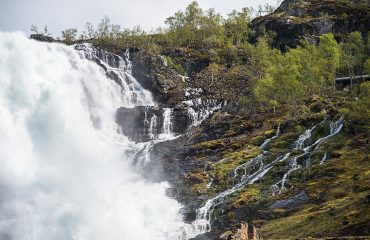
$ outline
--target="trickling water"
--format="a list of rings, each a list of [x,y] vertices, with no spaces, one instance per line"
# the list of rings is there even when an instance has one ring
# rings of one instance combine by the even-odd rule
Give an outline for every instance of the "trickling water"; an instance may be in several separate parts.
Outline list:
[[[221,109],[223,105],[222,103],[219,103],[215,100],[208,100],[204,101],[200,98],[195,99],[191,100],[184,102],[184,103],[188,105],[188,114],[191,120],[191,126],[198,126],[213,113],[217,110]]]
[[[312,144],[304,148],[305,141],[311,138],[312,131],[316,126],[306,131],[301,135],[300,135],[298,139],[295,143],[295,149],[303,150],[303,153],[299,155],[292,158],[289,163],[290,168],[283,176],[282,180],[281,180],[273,186],[281,185],[279,192],[280,194],[285,188],[285,186],[288,181],[290,174],[301,167],[298,163],[298,159],[302,158],[307,157],[307,162],[309,162],[310,157],[313,155],[320,145],[322,143],[328,139],[334,136],[340,132],[343,126],[344,117],[342,117],[337,121],[330,124],[330,131],[328,135],[318,139]],[[323,159],[326,159],[325,155]]]
[[[196,219],[189,227],[189,225],[184,228],[184,236],[188,239],[211,230],[212,215],[215,208],[216,207],[224,203],[225,199],[234,193],[244,188],[247,184],[252,184],[265,176],[273,166],[273,165],[278,159],[269,164],[263,164],[263,160],[268,153],[261,148],[266,147],[267,143],[279,136],[280,132],[280,128],[279,127],[275,135],[269,139],[266,140],[260,147],[263,153],[243,164],[237,167],[234,171],[235,179],[238,175],[239,170],[243,169],[244,173],[240,181],[231,188],[224,191],[220,193],[214,197],[206,201],[206,203],[200,208],[196,210]]]
[[[300,168],[297,161],[300,158],[313,153],[321,143],[339,133],[343,125],[343,116],[337,121],[330,124],[330,133],[326,136],[317,140],[316,142],[309,146],[304,148],[305,143],[311,138],[311,134],[314,127],[306,131],[298,137],[294,144],[295,148],[291,152],[287,153],[282,157],[277,158],[269,164],[264,164],[263,161],[267,158],[268,152],[264,150],[271,141],[280,135],[280,128],[277,129],[276,135],[269,139],[266,139],[260,147],[263,153],[234,169],[234,179],[236,179],[239,175],[240,170],[245,170],[240,182],[236,183],[233,187],[222,192],[210,199],[200,208],[195,212],[197,213],[196,220],[192,223],[191,227],[187,226],[187,235],[193,237],[199,234],[207,232],[211,230],[212,215],[215,208],[216,207],[224,203],[226,198],[232,194],[240,190],[249,184],[252,184],[261,179],[274,167],[275,163],[279,162],[288,161],[294,150],[300,149],[304,151],[302,155],[294,156],[289,162],[290,168],[279,182],[270,187],[274,196],[277,192],[281,193],[291,173]]]
[[[299,136],[297,140],[296,140],[294,145],[296,149],[303,149],[304,145],[307,140],[311,138],[312,135],[312,131],[317,127],[315,126],[310,129],[306,130],[303,134]]]
[[[96,50],[86,45],[77,52],[74,48],[58,44],[39,43],[28,39],[21,33],[0,33],[0,163],[0,238],[19,240],[64,240],[69,239],[80,240],[84,239],[95,240],[107,239],[114,240],[163,240],[181,239],[177,229],[188,226],[183,223],[179,214],[180,204],[166,196],[167,183],[156,184],[145,181],[131,166],[132,153],[138,146],[120,134],[114,118],[116,109],[121,106],[154,105],[150,93],[144,91],[130,74],[130,63],[125,59],[109,56],[102,51],[99,58]],[[118,76],[116,83],[106,77],[107,72],[114,73]],[[103,60],[98,64],[106,67],[106,71],[91,60],[96,57]]]
[[[272,137],[265,140],[260,147],[263,151],[269,143],[280,135],[280,125],[279,125],[275,135]]]
[[[327,153],[326,151],[320,162],[320,165],[324,164],[324,163],[327,159]]]

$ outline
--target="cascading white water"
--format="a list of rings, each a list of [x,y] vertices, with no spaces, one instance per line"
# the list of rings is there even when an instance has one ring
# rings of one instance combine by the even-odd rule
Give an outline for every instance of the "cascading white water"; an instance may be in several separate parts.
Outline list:
[[[158,129],[158,118],[154,113],[153,116],[151,118],[149,128],[149,136],[151,140],[153,140],[157,138],[158,134],[157,127]]]
[[[173,138],[172,130],[173,126],[171,119],[172,117],[172,109],[170,108],[164,108],[163,119],[163,125],[162,134],[160,134],[159,138],[162,139],[169,139]]]
[[[180,204],[166,196],[167,183],[148,183],[130,166],[133,150],[138,146],[119,133],[114,120],[115,110],[121,106],[149,105],[154,104],[148,94],[140,88],[129,73],[129,68],[126,61],[126,70],[122,68],[124,60],[118,67],[122,71],[105,63],[106,68],[124,79],[122,87],[106,77],[106,73],[95,63],[84,57],[95,53],[87,48],[79,50],[85,53],[80,55],[73,47],[68,47],[61,44],[46,44],[27,39],[22,33],[0,33],[0,179],[0,239],[29,240],[84,240],[99,240],[103,239],[116,240],[128,239],[133,240],[162,240],[183,239],[178,233],[179,228],[185,226],[179,214]]]
[[[90,60],[99,62],[100,65],[103,65],[109,75],[113,75],[114,78],[119,78],[116,80],[120,86],[121,84],[121,96],[122,100],[126,107],[142,106],[151,106],[155,105],[153,98],[150,92],[142,87],[132,75],[132,64],[129,58],[129,50],[125,50],[125,59],[120,56],[112,54],[100,49],[93,48],[91,44],[83,43],[75,46],[76,49],[82,52],[85,57]]]
[[[191,126],[198,126],[206,119],[217,110],[221,109],[223,105],[222,103],[219,103],[215,100],[207,100],[203,101],[200,97],[195,99],[189,100],[184,102],[188,107],[188,114],[191,120]]]

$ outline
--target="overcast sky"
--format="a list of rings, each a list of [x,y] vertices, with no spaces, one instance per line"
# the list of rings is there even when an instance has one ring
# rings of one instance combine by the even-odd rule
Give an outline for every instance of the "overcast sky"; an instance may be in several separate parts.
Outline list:
[[[118,24],[125,28],[130,28],[137,25],[141,25],[146,31],[163,25],[164,20],[178,10],[183,10],[193,0],[0,0],[0,31],[13,31],[20,30],[28,33],[31,25],[43,26],[47,25],[50,31],[54,36],[59,35],[61,30],[71,27],[82,29],[87,21],[92,22],[95,26],[104,16],[108,16],[114,24]],[[245,6],[257,8],[259,4],[264,5],[266,2],[275,6],[277,1],[271,0],[198,0],[198,2],[203,9],[214,8],[225,16],[234,9],[239,10]]]

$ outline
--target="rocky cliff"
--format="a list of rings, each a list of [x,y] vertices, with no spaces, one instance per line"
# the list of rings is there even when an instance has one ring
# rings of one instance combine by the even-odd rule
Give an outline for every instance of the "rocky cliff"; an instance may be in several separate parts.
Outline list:
[[[317,41],[317,36],[328,33],[333,33],[339,39],[351,32],[355,31],[359,31],[365,34],[370,30],[370,7],[368,3],[360,4],[351,3],[351,1],[345,1],[329,0],[321,1],[313,0],[307,1],[289,0],[285,0],[277,10],[271,14],[254,19],[252,23],[252,27],[256,32],[256,37],[266,32],[270,31],[275,32],[276,36],[274,40],[274,45],[283,49],[287,47],[295,47],[302,40]]]

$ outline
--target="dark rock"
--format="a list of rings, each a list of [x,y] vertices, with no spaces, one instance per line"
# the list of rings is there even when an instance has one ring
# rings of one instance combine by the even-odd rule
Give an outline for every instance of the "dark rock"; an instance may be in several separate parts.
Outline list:
[[[189,48],[178,48],[176,49],[166,49],[163,53],[168,56],[174,59],[176,59],[189,75],[193,77],[195,74],[200,72],[208,66],[210,62],[209,55],[197,50]]]
[[[307,203],[309,200],[309,198],[307,194],[303,189],[300,193],[292,197],[285,200],[280,200],[273,203],[273,204],[269,207],[273,209],[276,208],[293,208],[300,205]]]
[[[159,116],[163,116],[163,110],[153,107],[144,107],[126,108],[122,107],[116,110],[116,120],[117,124],[121,127],[122,133],[128,137],[132,140],[136,142],[144,142],[150,140],[149,132],[150,122],[148,122],[154,115],[158,116],[158,120],[158,124],[153,133],[159,134],[160,128],[163,124],[163,119]]]
[[[151,106],[139,106],[134,108],[127,108],[123,107],[119,108],[116,112],[116,120],[117,124],[121,127],[122,133],[128,137],[133,141],[138,142],[144,142],[155,139],[157,138],[159,134],[163,133],[164,113],[164,109],[162,108]],[[173,134],[178,135],[182,134],[188,129],[191,124],[191,120],[187,112],[187,108],[174,108],[171,115],[172,131]],[[152,129],[152,132],[149,130]]]
[[[211,231],[211,232],[199,235],[196,237],[192,239],[189,240],[215,240],[220,238],[218,237],[222,234],[218,232]]]
[[[37,41],[44,42],[57,42],[53,37],[42,35],[44,34],[31,34],[30,37],[30,39],[33,39]]]
[[[132,51],[131,55],[131,59],[133,64],[132,69],[133,75],[143,87],[149,90],[153,93],[155,99],[159,102],[168,104],[173,106],[180,102],[185,100],[185,84],[182,77],[173,69],[166,66],[163,59],[158,55],[152,55],[147,53],[142,50]]]
[[[365,35],[370,29],[370,19],[369,8],[350,5],[352,4],[336,1],[305,1],[289,0],[285,0],[275,12],[269,15],[257,18],[252,21],[252,27],[256,32],[256,39],[267,31],[272,31],[276,33],[273,45],[284,50],[298,45],[301,40],[305,39],[309,41],[318,41],[317,36],[328,33],[332,33],[340,40],[345,35],[355,31],[359,31]]]

